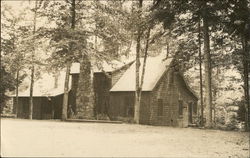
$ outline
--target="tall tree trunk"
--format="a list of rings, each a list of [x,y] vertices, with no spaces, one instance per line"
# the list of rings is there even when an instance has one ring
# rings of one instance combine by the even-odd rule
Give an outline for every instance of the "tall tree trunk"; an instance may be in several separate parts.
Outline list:
[[[33,94],[34,80],[34,66],[32,63],[31,73],[31,77],[30,92],[30,98],[29,102],[30,100],[29,105],[30,103],[29,110],[29,119],[33,119]]]
[[[217,82],[218,83],[214,84],[213,98],[214,100],[215,101],[218,95],[218,91],[219,93],[218,89],[219,83],[218,84],[219,80],[219,78],[220,70],[218,65],[216,68],[215,76],[214,77]],[[213,125],[216,126],[216,103],[214,103],[213,106],[212,110],[213,108]]]
[[[18,117],[18,113],[19,103],[18,93],[19,89],[19,70],[17,70],[16,77],[16,99],[15,97],[16,101],[16,105],[15,109],[16,119]]]
[[[198,49],[199,53],[199,71],[200,77],[199,75],[200,79],[200,102],[201,118],[201,126],[204,126],[204,120],[203,122],[204,115],[203,117],[204,113],[203,115],[204,110],[203,101],[203,85],[202,81],[203,83],[202,70],[202,64],[201,49],[201,28],[200,23],[200,19],[199,17],[198,28],[198,35],[199,51]]]
[[[62,114],[62,118],[61,118],[63,121],[67,119],[68,105],[69,89],[69,83],[70,73],[70,69],[72,64],[71,63],[71,59],[66,59],[68,60],[66,64],[66,70],[64,86],[64,92],[63,101]],[[76,19],[75,16],[76,13],[75,8],[76,10],[75,5],[76,5],[75,0],[72,0],[71,5],[71,29],[74,30],[75,28]],[[69,50],[68,54],[69,53],[72,53],[72,47],[73,49],[72,43],[70,43]]]
[[[93,114],[96,119],[98,119],[97,116],[98,112],[97,109],[98,99],[99,99],[97,94],[98,88],[97,91],[94,87],[95,91],[94,89],[94,106],[93,111],[94,111],[93,113],[95,114]],[[95,35],[95,39],[94,46],[96,55],[98,53],[97,48],[98,50],[97,43],[98,43],[97,38],[97,34]],[[108,117],[109,116],[108,111],[108,107],[105,102],[105,115],[106,113]],[[95,28],[97,31],[97,18],[95,18]],[[95,78],[93,75],[93,87],[95,86],[94,83]]]
[[[249,129],[250,124],[249,123],[250,118],[249,113],[250,104],[249,89],[249,74],[250,76],[249,69],[249,64],[250,60],[249,51],[250,51],[249,40],[248,36],[249,36],[247,32],[246,32],[241,36],[242,40],[243,52],[242,54],[243,58],[243,73],[244,87],[245,105],[245,112],[246,110],[245,117],[245,130],[248,131]]]
[[[29,113],[29,119],[32,119],[33,117],[33,94],[34,80],[34,76],[35,68],[34,63],[35,51],[35,47],[33,48],[34,50],[32,52],[32,57],[31,61],[32,59],[31,75],[30,91],[30,98]],[[37,9],[37,0],[35,0],[35,10],[34,14],[33,29],[33,36],[36,32],[36,25]]]
[[[139,106],[141,102],[141,101],[142,85],[143,87],[145,73],[146,63],[147,58],[148,54],[149,40],[151,28],[148,28],[148,31],[146,37],[146,43],[144,57],[143,63],[142,67],[143,65],[142,69],[141,82],[139,89],[140,89],[139,94]]]
[[[67,119],[68,103],[69,87],[70,70],[71,66],[71,62],[69,61],[67,61],[66,66],[66,72],[64,86],[64,92],[63,101],[62,114],[62,118],[61,118],[63,121]]]
[[[206,107],[206,126],[207,128],[211,128],[212,126],[212,98],[211,81],[211,65],[210,48],[209,30],[207,15],[207,9],[203,10],[203,27],[204,45],[204,49],[205,61],[204,59],[205,65],[205,93],[206,99],[205,97]],[[206,6],[205,7],[206,9]]]
[[[141,31],[141,27],[142,26],[138,25],[137,32],[137,38],[136,43],[137,41],[136,48],[136,54],[135,69],[135,73],[136,79],[135,77],[136,82],[135,89],[135,97],[134,114],[134,119],[135,123],[139,124],[140,112],[140,87],[139,83],[140,77],[139,71],[140,73],[140,57],[141,41],[141,37],[142,33]],[[142,11],[141,12],[143,0],[139,0],[139,15],[138,13],[139,19],[140,19]]]

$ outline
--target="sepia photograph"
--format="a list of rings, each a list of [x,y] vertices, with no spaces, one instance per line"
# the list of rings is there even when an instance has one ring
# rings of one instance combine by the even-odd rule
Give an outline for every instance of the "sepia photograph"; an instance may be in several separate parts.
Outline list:
[[[0,123],[1,130],[0,141],[0,157],[153,157],[176,158],[250,158],[250,12],[250,0],[1,0],[0,108],[1,112]]]

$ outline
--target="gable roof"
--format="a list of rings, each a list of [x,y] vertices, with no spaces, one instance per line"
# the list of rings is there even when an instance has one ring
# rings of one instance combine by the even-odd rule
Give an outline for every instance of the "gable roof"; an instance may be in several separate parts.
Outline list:
[[[43,72],[43,76],[39,79],[35,81],[34,82],[33,93],[33,97],[51,97],[60,95],[64,93],[64,89],[65,73],[64,71],[61,71],[58,77],[58,84],[57,88],[54,88],[55,79],[53,75],[54,74],[44,73]],[[28,87],[27,89],[23,91],[19,91],[18,96],[21,97],[29,97],[30,95],[30,88]],[[7,96],[11,97],[15,97],[15,91],[13,91]],[[69,89],[70,91],[71,83],[71,78],[69,81]]]
[[[194,90],[190,87],[188,83],[183,74],[179,73],[178,74],[182,79],[185,85],[185,86],[190,93],[196,98],[197,101],[198,99],[198,97]]]
[[[104,61],[104,62],[97,64],[99,65],[95,64],[94,64],[93,68],[92,66],[92,71],[97,72],[111,72],[121,68],[122,67],[128,64],[132,64],[130,63],[134,61],[134,60],[131,59],[133,58],[130,58],[126,59],[122,61],[114,60],[110,62],[109,63]],[[79,74],[80,70],[80,63],[72,63],[71,70],[70,69],[70,74]]]
[[[152,91],[153,89],[164,73],[168,68],[168,67],[172,61],[172,58],[169,58],[165,60],[162,60],[165,58],[162,56],[158,56],[156,57],[149,57],[147,58],[145,71],[143,87],[142,86],[142,91]],[[133,63],[127,70],[123,75],[111,89],[110,91],[112,92],[121,91],[135,91],[135,63]],[[140,66],[140,77],[142,73],[142,66]],[[143,58],[142,59],[141,57],[140,62],[143,63]]]

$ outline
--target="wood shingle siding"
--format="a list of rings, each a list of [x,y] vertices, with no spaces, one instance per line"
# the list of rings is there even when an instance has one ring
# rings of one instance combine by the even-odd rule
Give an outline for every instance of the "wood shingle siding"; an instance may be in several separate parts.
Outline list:
[[[197,104],[197,98],[190,89],[185,81],[183,77],[179,72],[177,66],[173,66],[173,62],[166,62],[168,65],[164,66],[164,71],[161,70],[159,74],[154,79],[159,79],[156,81],[145,82],[146,84],[155,82],[153,87],[151,87],[151,90],[143,90],[142,92],[140,110],[140,124],[159,125],[187,127],[190,122],[191,125],[193,119],[191,118],[197,116],[193,113],[196,111],[197,106],[193,106]],[[123,87],[131,81],[124,79],[130,77],[129,76],[123,77],[116,83],[115,88],[112,88],[110,92],[110,112],[114,119],[120,117],[128,117],[126,114],[126,110],[128,109],[128,105],[124,103],[123,99],[130,100],[134,103],[134,98],[135,90],[125,91],[128,87]],[[136,73],[125,72],[124,75],[134,75]],[[154,62],[154,64],[157,64],[156,60],[152,59],[147,62]],[[148,75],[145,80],[148,78],[152,80],[154,78],[149,78],[152,74]],[[158,60],[159,63],[164,63],[164,60]],[[179,106],[181,100],[183,106]],[[133,72],[133,70],[129,69],[127,71]],[[120,86],[116,84],[123,84]],[[133,76],[130,76],[131,77],[133,80]],[[157,67],[157,65],[154,66]],[[147,87],[147,85],[144,86]]]

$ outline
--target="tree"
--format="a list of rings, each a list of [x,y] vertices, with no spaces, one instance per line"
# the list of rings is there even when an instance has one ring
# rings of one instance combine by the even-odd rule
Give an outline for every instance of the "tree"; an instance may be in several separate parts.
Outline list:
[[[29,119],[32,119],[33,115],[33,95],[34,79],[35,68],[34,65],[35,51],[35,47],[33,47],[31,58],[31,75],[30,90],[30,98],[29,102],[30,100],[29,107]],[[36,33],[36,26],[37,10],[38,4],[37,0],[35,0],[34,14],[33,25],[33,37]]]
[[[87,13],[86,9],[91,12],[93,11],[93,7],[91,6],[91,2],[85,2],[75,1],[71,1],[66,1],[43,3],[43,8],[39,11],[39,15],[47,18],[50,23],[54,23],[54,26],[50,28],[42,28],[39,37],[46,37],[50,42],[50,49],[52,54],[49,60],[53,65],[53,67],[65,67],[65,63],[68,63],[66,71],[66,76],[68,76],[70,68],[69,63],[73,62],[79,62],[80,64],[79,85],[77,91],[76,107],[75,112],[77,118],[93,118],[93,104],[94,106],[93,91],[91,67],[96,62],[109,61],[115,58],[116,52],[110,51],[110,47],[119,45],[119,41],[121,40],[120,33],[112,34],[117,27],[107,20],[106,17]],[[104,49],[95,50],[90,37],[97,36],[104,46]],[[66,113],[66,107],[68,95],[65,93],[64,110],[64,120]],[[65,92],[67,92],[67,88],[69,78],[67,77],[65,84]],[[98,9],[103,10],[104,6],[98,3]],[[54,8],[59,8],[56,16],[54,13]],[[114,43],[109,45],[106,43]],[[91,20],[92,17],[95,21]],[[105,10],[108,10],[108,6]],[[95,26],[97,26],[95,30]]]
[[[222,24],[219,21],[219,17],[221,16],[221,12],[224,8],[223,2],[221,1],[212,1],[208,0],[204,1],[197,1],[189,0],[187,1],[183,0],[180,0],[176,1],[171,1],[170,7],[171,5],[171,7],[174,11],[176,15],[183,16],[185,20],[186,18],[190,22],[184,25],[184,30],[187,30],[188,32],[193,34],[197,32],[197,23],[198,25],[200,19],[202,19],[203,23],[202,29],[204,53],[205,76],[205,89],[206,117],[206,125],[208,128],[212,127],[212,87],[212,81],[211,83],[212,77],[212,64],[210,51],[211,49],[210,43],[211,39],[210,38],[210,34],[216,30],[216,29],[221,28]],[[182,33],[186,34],[186,32],[184,32],[180,29],[177,29],[182,27],[181,25],[177,25],[177,27],[178,28],[174,30],[180,30],[179,35],[184,34]],[[197,45],[198,45],[199,42],[193,42]],[[175,23],[178,24],[178,21],[175,21]],[[202,91],[202,89],[199,90]]]
[[[141,39],[142,34],[141,30],[141,26],[139,24],[137,27],[137,31],[136,48],[136,56],[135,65],[136,63],[135,72],[136,70],[135,74],[136,78],[135,77],[136,82],[135,87],[135,104],[134,106],[135,110],[134,115],[134,119],[137,124],[139,124],[140,116],[140,98],[141,100],[140,91],[141,91],[140,86],[140,75],[139,77],[140,71],[140,59]],[[138,18],[139,22],[141,20],[142,8],[143,0],[139,0],[138,11]]]
[[[199,49],[198,47],[199,57],[199,71],[200,75],[199,73],[200,81],[200,101],[201,117],[201,126],[205,125],[204,124],[203,117],[204,119],[204,113],[203,98],[203,87],[202,80],[203,82],[202,73],[202,62],[201,47],[201,31],[200,20],[199,18],[198,25],[198,41],[199,47],[198,45]]]
[[[5,94],[6,91],[11,91],[15,89],[15,84],[14,82],[15,80],[11,73],[10,73],[5,70],[6,69],[2,64],[1,67],[0,71],[1,75],[1,79],[0,92],[1,97],[0,104],[1,105],[0,108],[1,111],[0,112],[2,113],[5,103],[6,99],[8,98]]]
[[[82,53],[86,53],[88,51],[85,51],[87,38],[87,31],[82,29],[77,28],[76,26],[79,26],[80,20],[82,17],[83,12],[79,12],[82,8],[82,2],[77,2],[74,0],[69,1],[52,2],[44,1],[41,2],[41,7],[39,11],[39,15],[46,18],[46,19],[51,25],[51,27],[44,27],[39,30],[38,38],[45,38],[49,41],[50,45],[48,46],[48,50],[52,53],[47,62],[54,63],[50,65],[55,69],[66,68],[66,72],[64,86],[63,108],[62,113],[62,120],[66,120],[67,118],[69,90],[69,79],[70,73],[71,63],[79,61],[79,58]],[[54,14],[54,9],[57,8],[57,15]]]
[[[160,38],[162,36],[156,35],[150,39],[151,31],[157,23],[156,22],[154,18],[154,14],[153,10],[156,9],[157,2],[155,5],[155,3],[151,4],[148,8],[147,7],[143,8],[143,0],[139,0],[136,15],[137,22],[135,26],[136,28],[136,49],[135,70],[135,81],[136,79],[135,86],[135,94],[134,115],[134,120],[138,125],[140,122],[140,111],[141,99],[142,89],[144,81],[144,77],[145,73],[146,63],[148,55],[148,50],[151,42]],[[142,40],[145,40],[144,50],[143,47],[142,43],[141,45]],[[143,57],[143,61],[142,65],[140,59],[142,55]],[[140,67],[142,66],[142,70],[141,77],[140,76]],[[144,51],[144,56],[140,53]],[[147,9],[149,10],[145,10],[145,9]]]
[[[206,100],[207,116],[206,127],[211,128],[212,126],[212,97],[211,80],[211,64],[210,49],[210,45],[209,30],[208,17],[207,15],[209,14],[206,2],[205,1],[202,5],[203,10],[202,11],[201,16],[203,20],[203,29],[204,47],[204,51],[205,57],[204,61],[205,65],[205,92]]]
[[[249,110],[250,106],[249,95],[249,65],[250,58],[249,54],[250,48],[250,34],[249,36],[250,29],[249,18],[250,20],[249,4],[250,4],[249,0],[242,0],[240,1],[234,0],[229,2],[225,2],[226,7],[225,12],[225,17],[228,17],[227,18],[226,22],[225,20],[226,28],[228,28],[223,30],[231,35],[231,37],[236,41],[234,42],[240,41],[242,47],[241,51],[234,50],[236,51],[236,57],[238,53],[241,56],[239,60],[241,60],[243,64],[238,64],[237,65],[240,71],[241,73],[242,71],[242,76],[244,83],[245,106],[245,108],[246,113],[245,114],[246,130],[249,130]],[[239,58],[233,58],[237,60]],[[238,63],[240,62],[234,61]]]
[[[70,74],[71,62],[69,59],[66,64],[66,73],[65,77],[64,92],[63,102],[62,115],[62,120],[66,120],[67,118],[68,105],[69,85],[69,78]],[[74,30],[75,26],[75,0],[72,0],[71,5],[71,12],[70,10],[71,16],[71,29]],[[72,51],[72,43],[69,43],[69,52]]]
[[[150,38],[151,31],[155,25],[152,14],[152,4],[148,4],[148,6],[142,6],[143,1],[131,2],[131,3],[123,1],[109,1],[104,3],[96,2],[97,10],[97,14],[95,18],[97,24],[96,27],[96,34],[99,41],[103,42],[104,49],[98,52],[104,54],[112,52],[110,59],[119,59],[120,56],[125,55],[129,55],[130,49],[132,43],[136,43],[136,55],[137,53],[136,61],[140,60],[141,57],[144,57],[143,63],[141,64],[142,72],[139,76],[139,67],[136,74],[137,78],[137,91],[135,94],[136,98],[134,116],[135,122],[139,123],[139,107],[140,103],[141,90],[143,83],[144,76],[147,56],[150,43],[150,41],[152,46],[153,40],[160,39],[157,36],[158,31],[155,31],[154,38]],[[139,63],[137,62],[137,67]],[[112,21],[112,23],[109,22]]]
[[[29,35],[29,26],[24,26],[20,23],[25,19],[26,12],[25,8],[19,15],[15,15],[12,10],[12,8],[7,5],[3,5],[3,9],[1,13],[2,17],[1,21],[2,19],[1,27],[4,32],[1,32],[1,41],[2,47],[1,52],[3,52],[3,57],[4,61],[3,63],[4,67],[3,67],[7,74],[12,76],[9,79],[15,78],[15,86],[16,92],[15,105],[15,112],[17,117],[18,109],[18,93],[19,85],[27,75],[24,69],[27,64],[28,60],[25,58],[28,53],[24,50],[26,50],[25,46],[23,43],[24,39]],[[8,74],[9,72],[13,72],[9,74]],[[11,85],[8,86],[12,87]]]

